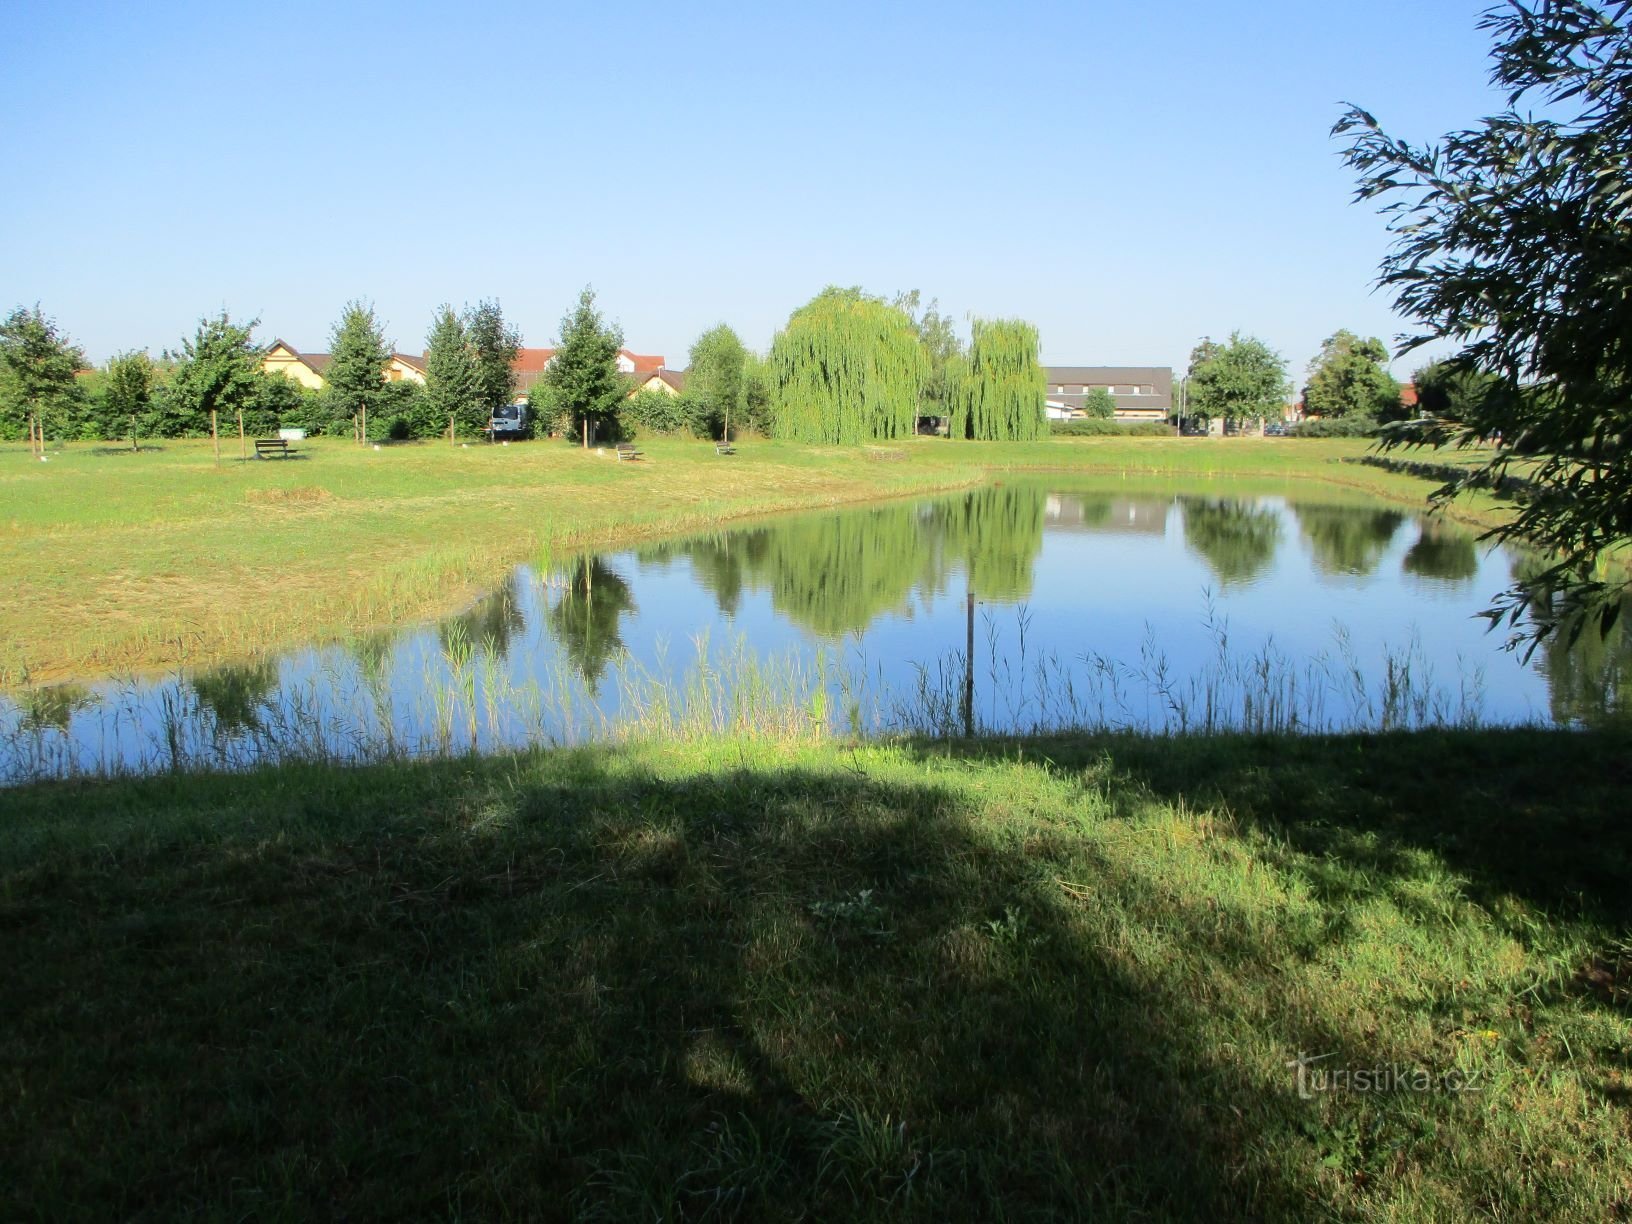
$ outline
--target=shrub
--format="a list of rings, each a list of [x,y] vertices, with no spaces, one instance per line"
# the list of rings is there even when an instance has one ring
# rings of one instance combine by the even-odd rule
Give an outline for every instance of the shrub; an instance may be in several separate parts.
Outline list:
[[[1346,438],[1375,436],[1379,426],[1373,421],[1364,417],[1345,416],[1308,418],[1298,423],[1289,431],[1288,436],[1298,438]]]
[[[619,433],[628,439],[640,435],[696,434],[702,408],[697,400],[681,396],[672,396],[660,391],[643,390],[623,401],[616,414]]]
[[[1121,421],[1090,417],[1064,421],[1051,421],[1051,436],[1058,437],[1112,436],[1139,437],[1172,436],[1172,427],[1162,422],[1152,421]]]

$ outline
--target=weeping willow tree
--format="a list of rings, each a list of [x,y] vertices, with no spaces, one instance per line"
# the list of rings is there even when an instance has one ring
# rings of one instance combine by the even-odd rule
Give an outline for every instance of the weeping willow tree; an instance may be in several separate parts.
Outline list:
[[[923,387],[929,375],[929,358],[912,319],[904,310],[859,290],[829,287],[790,317],[787,327],[774,340],[769,361],[775,386],[774,431],[777,437],[822,444],[849,444],[914,435]]]
[[[951,413],[948,435],[953,438],[988,440],[1028,440],[1044,436],[1048,430],[1045,412],[1045,376],[1039,360],[1039,339],[1036,327],[1021,320],[978,320],[973,321],[971,342],[967,357],[953,359],[949,369]]]

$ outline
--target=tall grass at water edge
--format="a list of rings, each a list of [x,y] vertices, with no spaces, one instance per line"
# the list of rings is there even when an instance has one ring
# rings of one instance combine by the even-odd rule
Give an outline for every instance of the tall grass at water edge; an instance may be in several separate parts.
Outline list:
[[[613,665],[602,698],[560,666],[540,678],[512,678],[494,641],[474,641],[457,621],[422,658],[410,700],[402,702],[390,675],[329,656],[300,680],[281,674],[274,694],[227,721],[179,676],[154,688],[129,680],[81,699],[81,706],[101,705],[99,740],[0,707],[0,779],[12,784],[40,778],[242,769],[264,763],[374,762],[445,757],[535,746],[738,738],[800,742],[838,735],[930,737],[1120,732],[1162,735],[1235,732],[1278,735],[1486,726],[1482,672],[1463,663],[1445,680],[1417,639],[1383,651],[1375,669],[1366,667],[1346,632],[1336,628],[1332,646],[1309,659],[1293,659],[1270,638],[1254,648],[1242,647],[1209,600],[1204,626],[1212,649],[1201,668],[1181,674],[1149,631],[1135,660],[1035,649],[1028,608],[1019,605],[1010,616],[982,612],[983,643],[972,663],[961,650],[915,665],[906,684],[894,683],[860,646],[841,652],[759,654],[739,635],[720,649],[705,633],[691,640],[691,659],[677,666],[663,649],[650,666],[625,653]],[[971,678],[976,700],[964,705]]]

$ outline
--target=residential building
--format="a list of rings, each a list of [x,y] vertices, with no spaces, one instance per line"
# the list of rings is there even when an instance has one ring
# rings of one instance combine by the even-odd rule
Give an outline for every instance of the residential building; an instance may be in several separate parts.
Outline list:
[[[280,339],[274,341],[263,358],[262,370],[269,373],[280,373],[309,389],[320,389],[326,385],[325,373],[332,359],[329,353],[302,353]],[[393,353],[385,371],[386,381],[409,381],[423,384],[425,380],[425,366],[423,357],[402,353]]]
[[[1116,418],[1123,420],[1167,420],[1173,409],[1172,369],[1168,367],[1074,367],[1044,367],[1046,404],[1049,416],[1056,419],[1080,413],[1087,395],[1092,390],[1103,389],[1110,393],[1116,406]]]
[[[526,395],[541,378],[545,369],[556,352],[555,348],[522,348],[512,365],[517,396]],[[665,357],[658,355],[642,355],[620,348],[617,361],[619,371],[634,378],[637,389],[644,388],[656,376],[666,369]],[[669,393],[679,394],[677,388]]]

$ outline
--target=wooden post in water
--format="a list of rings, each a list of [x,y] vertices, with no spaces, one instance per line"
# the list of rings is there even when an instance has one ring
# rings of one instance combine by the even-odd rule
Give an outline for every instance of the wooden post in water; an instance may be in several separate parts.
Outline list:
[[[973,701],[974,689],[974,671],[973,664],[975,596],[971,586],[966,593],[966,668],[963,699],[963,712],[964,732],[966,737],[972,738],[974,734]]]

